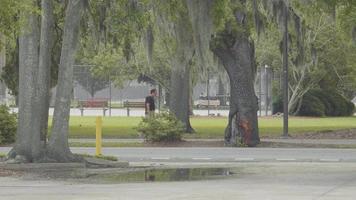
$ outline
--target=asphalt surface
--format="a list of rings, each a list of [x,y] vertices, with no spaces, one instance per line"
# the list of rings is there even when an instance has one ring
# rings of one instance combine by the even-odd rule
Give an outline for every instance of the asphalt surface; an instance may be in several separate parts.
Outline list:
[[[329,145],[355,145],[356,147],[356,139],[296,139],[292,138],[284,139],[268,139],[262,138],[261,141],[264,142],[284,143],[291,144],[316,144]],[[118,139],[108,138],[104,138],[103,137],[102,142],[106,142],[125,143],[143,143],[145,139]],[[71,138],[70,137],[69,142],[84,143],[95,143],[95,139],[93,138]],[[222,139],[183,139],[186,141],[199,141],[208,142],[221,141],[225,141]]]
[[[130,162],[149,162],[153,163],[168,162],[238,162],[356,162],[356,149],[328,149],[324,148],[320,149],[310,148],[138,148],[103,148],[103,154],[108,155],[115,156],[122,160],[126,160]],[[95,154],[95,148],[71,148],[74,153],[79,153]],[[11,148],[1,147],[0,152],[4,153],[8,152]]]
[[[262,200],[352,200],[356,199],[356,163],[274,163],[270,164],[260,163],[241,163],[236,165],[237,174],[232,177],[226,179],[194,181],[168,182],[119,183],[98,184],[94,182],[82,183],[69,181],[39,180],[5,177],[0,177],[0,200],[19,200],[23,199],[30,200],[140,200],[229,200],[233,199],[244,200],[249,200],[253,199]]]

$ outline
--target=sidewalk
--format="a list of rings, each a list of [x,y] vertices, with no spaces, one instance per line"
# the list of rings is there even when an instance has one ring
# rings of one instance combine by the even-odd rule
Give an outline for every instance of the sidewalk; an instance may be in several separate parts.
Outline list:
[[[292,139],[261,139],[261,142],[286,143],[287,144],[313,144],[334,145],[356,145],[356,139],[294,139],[290,138]],[[142,139],[107,139],[103,138],[102,142],[111,143],[142,143],[145,141]],[[95,143],[95,139],[83,138],[81,139],[69,139],[69,142],[82,143]],[[185,141],[189,141],[196,142],[198,141],[203,142],[215,142],[224,141],[221,139],[185,139]]]

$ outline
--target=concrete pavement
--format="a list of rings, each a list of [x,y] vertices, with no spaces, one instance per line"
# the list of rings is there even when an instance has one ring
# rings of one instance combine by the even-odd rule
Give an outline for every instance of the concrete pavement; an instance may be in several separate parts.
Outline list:
[[[271,163],[267,164],[257,163],[240,163],[235,166],[238,172],[232,178],[217,180],[212,180],[173,182],[120,183],[98,184],[94,182],[88,183],[81,183],[70,181],[37,180],[16,178],[0,177],[0,194],[1,200],[18,200],[22,199],[31,200],[140,200],[229,200],[233,199],[244,200],[256,199],[267,200],[352,200],[356,199],[356,163]]]
[[[264,142],[284,143],[291,144],[314,144],[333,145],[356,145],[356,139],[295,139],[291,138],[285,139],[270,139],[262,138],[261,141]],[[107,138],[103,138],[103,142],[127,143],[142,143],[145,141],[142,139],[134,139],[136,138],[130,139],[119,139]],[[86,143],[95,143],[95,139],[91,138],[71,138],[70,137],[69,142]],[[184,139],[187,141],[201,141],[206,142],[223,141],[223,139]]]

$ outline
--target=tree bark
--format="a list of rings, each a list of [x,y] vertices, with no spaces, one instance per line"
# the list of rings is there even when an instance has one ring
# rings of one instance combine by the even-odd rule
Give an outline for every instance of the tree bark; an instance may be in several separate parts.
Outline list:
[[[249,35],[248,31],[244,31],[248,28],[246,17],[247,14],[242,11],[235,11],[236,25],[245,30],[240,32],[232,32],[228,25],[226,29],[213,38],[211,45],[212,52],[221,60],[228,74],[230,81],[230,92],[231,96],[230,101],[230,108],[229,112],[228,125],[225,131],[225,141],[226,145],[234,146],[238,144],[240,139],[241,144],[249,146],[256,146],[260,141],[258,131],[258,122],[257,118],[258,102],[254,89],[254,81],[256,73],[256,68],[253,42],[249,40]]]
[[[192,127],[191,126],[189,118],[189,105],[190,97],[189,99],[190,88],[189,90],[190,82],[190,72],[189,68],[183,68],[184,66],[179,63],[175,63],[172,69],[171,84],[171,86],[169,100],[170,110],[184,125],[185,129],[187,133],[191,133],[194,131]]]
[[[1,76],[3,67],[5,67],[6,63],[6,55],[5,40],[5,36],[3,36],[0,32],[0,74]],[[6,93],[6,87],[4,82],[0,80],[0,104],[1,102],[1,97],[5,98],[4,99],[5,101]]]
[[[45,144],[47,138],[48,120],[49,100],[50,96],[49,91],[50,91],[51,63],[51,54],[53,45],[54,31],[53,3],[52,0],[42,0],[41,5],[42,9],[41,28],[40,48],[39,61],[39,66],[38,70],[37,83],[36,108],[37,114],[40,123],[39,130],[34,131],[34,133],[39,133],[42,143]]]
[[[33,123],[39,120],[33,117],[34,108],[33,108],[36,92],[35,86],[38,63],[38,39],[39,33],[37,29],[38,25],[37,19],[34,13],[25,12],[20,16],[27,20],[22,30],[19,41],[19,112],[17,133],[15,147],[9,154],[9,158],[16,158],[17,155],[23,157],[21,160],[25,162],[31,162],[37,159],[41,156],[41,148],[39,135],[33,134],[32,131],[37,124]]]
[[[48,148],[48,154],[49,158],[62,162],[69,162],[78,160],[71,152],[69,148],[68,141],[70,106],[72,90],[73,74],[73,69],[79,36],[80,21],[83,4],[83,0],[70,0],[68,4],[65,16],[65,21],[63,39],[60,62],[56,98],[54,114],[53,119],[52,134],[49,141]]]
[[[190,112],[190,89],[191,85],[190,72],[192,65],[192,59],[194,55],[193,46],[192,48],[193,40],[192,35],[186,32],[191,31],[187,22],[189,19],[181,13],[180,17],[177,21],[175,25],[176,39],[176,45],[177,45],[174,58],[172,58],[172,65],[169,96],[169,106],[170,112],[174,114],[184,125],[185,129],[187,133],[193,133],[194,131],[191,125],[189,116]]]

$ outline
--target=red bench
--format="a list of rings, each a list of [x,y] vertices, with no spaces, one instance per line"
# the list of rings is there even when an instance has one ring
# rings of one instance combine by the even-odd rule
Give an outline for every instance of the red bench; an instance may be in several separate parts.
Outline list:
[[[103,110],[103,116],[106,116],[106,112],[108,109],[108,99],[102,98],[101,99],[95,98],[97,99],[79,100],[78,102],[78,106],[81,112],[81,116],[85,115],[84,114],[84,110],[86,109],[99,110],[97,109]]]

